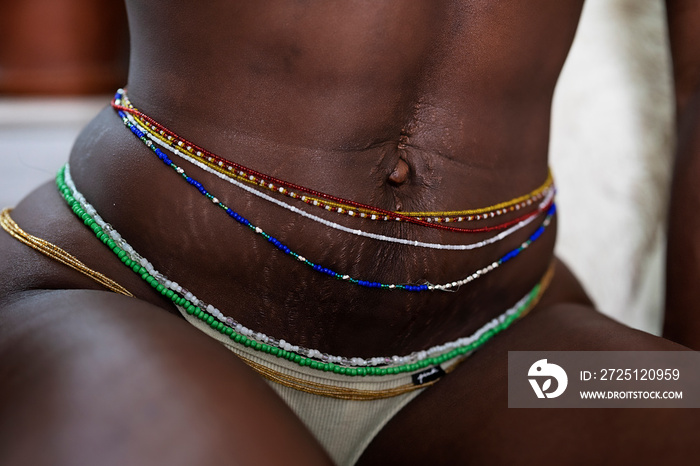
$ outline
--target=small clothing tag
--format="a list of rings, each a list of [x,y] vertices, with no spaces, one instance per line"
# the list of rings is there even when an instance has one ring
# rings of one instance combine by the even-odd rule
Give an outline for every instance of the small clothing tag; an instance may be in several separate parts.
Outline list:
[[[433,366],[429,368],[417,373],[412,375],[412,380],[414,385],[422,385],[436,380],[440,378],[445,375],[444,370],[439,366]]]

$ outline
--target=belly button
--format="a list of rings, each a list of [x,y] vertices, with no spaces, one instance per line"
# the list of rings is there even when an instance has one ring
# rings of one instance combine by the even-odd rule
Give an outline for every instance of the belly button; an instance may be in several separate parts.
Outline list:
[[[408,179],[410,170],[409,166],[406,161],[401,158],[399,158],[397,163],[391,174],[390,174],[388,179],[390,183],[396,184],[400,184],[405,183]]]

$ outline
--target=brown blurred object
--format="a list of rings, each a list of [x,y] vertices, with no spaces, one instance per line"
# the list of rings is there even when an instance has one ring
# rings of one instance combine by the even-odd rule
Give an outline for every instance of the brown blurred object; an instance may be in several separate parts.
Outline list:
[[[0,0],[0,94],[80,95],[110,92],[125,83],[128,63],[128,34],[125,7],[122,0]]]

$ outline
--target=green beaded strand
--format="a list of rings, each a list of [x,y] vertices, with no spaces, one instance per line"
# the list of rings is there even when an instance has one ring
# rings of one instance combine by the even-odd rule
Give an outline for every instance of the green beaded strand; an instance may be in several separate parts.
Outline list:
[[[110,248],[121,261],[157,291],[171,300],[175,305],[183,308],[187,314],[192,315],[207,324],[213,329],[226,336],[236,343],[295,363],[303,367],[309,367],[316,370],[351,376],[380,376],[412,372],[434,365],[438,365],[477,349],[497,334],[509,327],[531,303],[539,293],[539,284],[532,289],[523,303],[512,315],[508,316],[496,326],[483,334],[476,341],[454,349],[444,354],[397,366],[385,367],[347,367],[316,360],[258,342],[239,333],[182,296],[164,286],[142,266],[129,258],[126,252],[115,243],[82,207],[78,201],[72,196],[70,188],[65,184],[65,175],[66,165],[58,171],[56,182],[58,189],[71,209],[96,236],[100,240]]]

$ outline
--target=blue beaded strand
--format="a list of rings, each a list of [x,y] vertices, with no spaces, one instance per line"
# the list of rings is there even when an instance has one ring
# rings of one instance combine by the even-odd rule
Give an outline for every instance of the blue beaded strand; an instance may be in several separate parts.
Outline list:
[[[221,202],[213,195],[198,181],[188,176],[182,168],[177,165],[163,152],[148,139],[145,134],[129,121],[124,111],[119,109],[118,113],[127,127],[156,154],[161,161],[182,176],[184,180],[194,187],[202,194],[225,211],[228,215],[239,223],[249,228],[254,232],[262,236],[284,253],[291,256],[320,273],[360,286],[370,288],[395,289],[415,292],[442,289],[438,286],[425,284],[417,285],[390,284],[356,279],[339,273],[308,260],[292,250],[277,239],[268,234],[245,218]],[[555,204],[552,204],[548,210],[542,225],[520,246],[506,254],[495,263],[500,265],[514,258],[528,246],[542,235],[551,218],[556,212]]]

